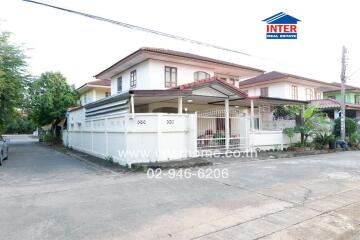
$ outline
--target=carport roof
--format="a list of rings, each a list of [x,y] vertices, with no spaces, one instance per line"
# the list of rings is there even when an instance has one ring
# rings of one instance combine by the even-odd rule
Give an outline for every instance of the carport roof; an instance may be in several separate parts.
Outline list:
[[[215,76],[210,78],[201,80],[177,86],[171,89],[175,89],[184,90],[190,89],[191,90],[196,90],[202,88],[209,88],[228,96],[228,97],[238,95],[236,96],[243,97],[247,97],[247,93],[246,93],[239,88],[234,86],[235,85],[230,84],[223,80]]]

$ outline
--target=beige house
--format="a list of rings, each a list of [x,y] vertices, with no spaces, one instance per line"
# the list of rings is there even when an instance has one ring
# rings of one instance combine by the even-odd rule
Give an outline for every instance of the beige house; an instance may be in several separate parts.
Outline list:
[[[332,84],[325,82],[291,74],[274,71],[267,73],[250,78],[239,82],[239,87],[249,95],[247,96],[257,96],[278,98],[294,100],[307,101],[323,99],[323,93],[326,91],[332,90],[335,88]]]
[[[102,79],[101,80],[97,80],[89,82],[83,85],[76,90],[79,94],[80,96],[79,101],[79,105],[85,105],[98,100],[102,99],[111,95],[111,80]]]

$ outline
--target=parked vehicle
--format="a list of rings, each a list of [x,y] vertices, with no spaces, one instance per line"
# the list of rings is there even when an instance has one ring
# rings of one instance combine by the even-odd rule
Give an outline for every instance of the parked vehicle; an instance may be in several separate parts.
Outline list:
[[[0,165],[2,165],[3,160],[8,159],[8,155],[9,145],[7,140],[5,140],[0,134]]]

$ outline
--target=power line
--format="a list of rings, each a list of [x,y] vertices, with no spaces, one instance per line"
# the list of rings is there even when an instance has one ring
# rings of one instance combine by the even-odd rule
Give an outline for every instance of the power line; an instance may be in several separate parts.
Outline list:
[[[145,32],[166,37],[199,45],[213,48],[234,53],[241,54],[247,56],[251,56],[253,55],[237,50],[235,50],[223,47],[209,43],[196,40],[188,38],[159,31],[143,27],[122,22],[90,14],[61,7],[44,3],[39,2],[30,0],[23,0],[23,1],[48,7],[67,12],[79,15],[93,19],[114,24],[117,25],[127,28],[131,29]]]

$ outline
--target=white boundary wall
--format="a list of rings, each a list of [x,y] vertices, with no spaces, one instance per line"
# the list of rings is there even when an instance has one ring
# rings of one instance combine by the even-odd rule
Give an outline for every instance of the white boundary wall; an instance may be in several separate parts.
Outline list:
[[[63,141],[64,145],[72,148],[104,159],[110,157],[116,162],[122,165],[130,165],[134,163],[164,161],[193,157],[196,152],[196,114],[190,114],[143,113],[135,114],[133,119],[131,114],[126,114],[89,119],[85,119],[85,113],[83,108],[69,113],[68,120],[68,130],[63,132]]]
[[[278,149],[282,149],[291,145],[290,140],[285,134],[283,134],[281,130],[276,130],[278,131],[254,131],[249,133],[250,143],[251,147],[254,149],[258,148],[264,150],[277,148]],[[300,134],[295,134],[295,135],[292,140],[292,143],[297,143],[300,139]]]

